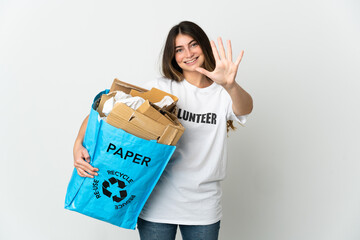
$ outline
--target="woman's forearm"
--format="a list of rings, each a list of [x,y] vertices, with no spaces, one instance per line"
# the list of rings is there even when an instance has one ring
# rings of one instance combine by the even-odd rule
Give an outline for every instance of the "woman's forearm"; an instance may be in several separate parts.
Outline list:
[[[240,85],[235,82],[235,84],[230,88],[225,90],[229,93],[233,103],[232,107],[235,115],[239,116],[242,115],[250,114],[253,108],[253,101],[251,95],[244,90]]]

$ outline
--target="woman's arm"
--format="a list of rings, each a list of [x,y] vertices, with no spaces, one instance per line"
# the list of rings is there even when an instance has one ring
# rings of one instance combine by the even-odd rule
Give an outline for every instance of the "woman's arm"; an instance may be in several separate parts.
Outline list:
[[[234,114],[237,116],[245,115],[251,113],[253,108],[253,101],[251,95],[244,90],[240,85],[235,82],[233,86],[229,88],[225,88],[226,90],[229,94],[231,98],[233,103],[232,106]]]
[[[82,145],[84,138],[88,121],[89,115],[84,119],[84,120],[81,126],[77,137],[75,141],[73,151],[74,161],[74,165],[77,170],[78,174],[82,177],[87,177],[94,178],[92,177],[98,175],[97,173],[98,169],[93,167],[89,164],[90,162],[90,157],[88,152],[86,148]]]

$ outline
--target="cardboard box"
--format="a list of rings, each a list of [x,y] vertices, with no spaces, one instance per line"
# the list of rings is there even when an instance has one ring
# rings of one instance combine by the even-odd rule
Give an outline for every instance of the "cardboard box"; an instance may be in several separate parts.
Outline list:
[[[122,81],[121,81],[116,78],[115,78],[110,89],[110,92],[117,91],[122,91],[128,94],[129,94],[132,89],[136,90],[140,92],[145,92],[149,90],[130,84]]]
[[[164,125],[173,124],[174,124],[174,122],[169,115],[170,114],[164,111],[163,109],[161,113],[161,109],[155,105],[149,102],[149,100],[146,100],[136,111],[143,114],[160,123]]]
[[[103,94],[98,107],[98,111],[101,117],[102,115],[102,109],[105,102],[107,100],[115,94],[111,91],[122,91],[133,96],[140,96],[146,100],[136,111],[122,103],[117,103],[106,119],[106,122],[115,127],[120,128],[131,134],[144,139],[151,140],[157,140],[158,143],[169,145],[176,145],[184,131],[184,128],[178,120],[176,116],[176,103],[179,99],[175,96],[155,88],[153,88],[149,91],[145,89],[123,82],[117,79],[115,79],[110,90],[110,94],[104,95]],[[159,102],[165,96],[169,96],[175,101],[171,105],[160,108],[152,103],[155,102]]]

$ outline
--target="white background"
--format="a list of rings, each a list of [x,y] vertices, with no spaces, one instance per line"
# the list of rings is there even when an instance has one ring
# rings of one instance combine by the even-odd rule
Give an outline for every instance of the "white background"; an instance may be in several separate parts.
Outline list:
[[[220,36],[232,40],[234,56],[244,49],[245,54],[237,76],[237,82],[253,95],[254,110],[245,127],[230,134],[228,176],[223,183],[224,194],[223,198],[224,214],[219,239],[270,240],[360,240],[360,112],[360,82],[360,3],[356,0],[321,0],[187,1],[48,1],[44,0],[22,1],[0,0],[0,78],[1,82],[0,155],[0,239],[34,239],[38,240],[59,239],[138,239],[137,231],[125,230],[63,208],[66,189],[73,167],[72,146],[83,118],[88,114],[93,97],[101,90],[108,88],[115,77],[134,84],[139,84],[159,76],[159,56],[169,29],[182,20],[190,20],[199,24],[212,40]]]

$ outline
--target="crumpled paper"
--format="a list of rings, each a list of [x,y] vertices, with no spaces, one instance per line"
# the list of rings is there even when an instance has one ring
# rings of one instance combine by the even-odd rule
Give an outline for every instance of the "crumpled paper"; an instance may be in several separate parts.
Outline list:
[[[116,91],[116,95],[105,102],[103,108],[103,114],[107,117],[113,108],[116,103],[123,103],[127,105],[129,107],[135,110],[142,105],[145,101],[143,98],[139,97],[138,96],[134,97],[121,91]],[[162,100],[154,104],[160,107],[161,108],[168,105],[172,104],[174,101],[170,96],[165,96]]]

